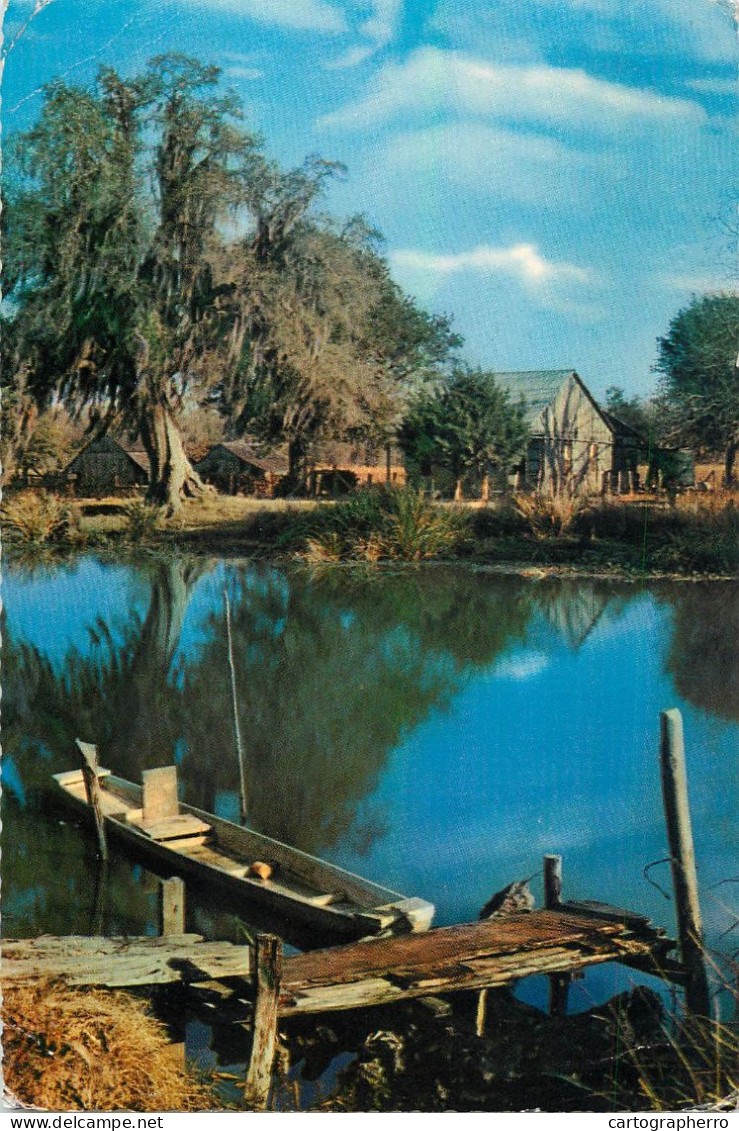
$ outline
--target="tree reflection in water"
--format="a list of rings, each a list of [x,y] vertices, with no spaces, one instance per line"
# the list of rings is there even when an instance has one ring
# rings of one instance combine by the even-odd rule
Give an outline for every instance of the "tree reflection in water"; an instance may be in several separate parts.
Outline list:
[[[136,782],[144,769],[178,760],[184,800],[232,816],[238,812],[239,775],[234,741],[223,594],[225,584],[231,597],[239,718],[247,756],[247,799],[250,824],[307,851],[330,854],[338,846],[356,856],[372,851],[393,816],[378,799],[392,756],[416,729],[448,706],[481,672],[495,672],[496,660],[520,647],[575,653],[621,615],[640,587],[577,579],[537,582],[441,567],[393,573],[337,569],[320,572],[176,557],[145,560],[130,566],[139,612],[128,609],[122,626],[112,613],[95,615],[96,594],[81,593],[75,628],[86,625],[88,641],[50,659],[44,647],[43,624],[23,639],[11,613],[4,643],[4,909],[35,929],[62,930],[65,911],[91,903],[92,874],[78,841],[48,808],[49,774],[75,765],[74,737],[97,741],[104,765]],[[737,720],[736,605],[722,586],[693,586],[664,590],[675,614],[666,661],[681,697],[727,720]],[[153,899],[128,868],[115,875],[114,921],[128,930],[143,902],[150,911]],[[23,593],[43,609],[46,578],[40,574]],[[99,566],[101,590],[107,578]]]

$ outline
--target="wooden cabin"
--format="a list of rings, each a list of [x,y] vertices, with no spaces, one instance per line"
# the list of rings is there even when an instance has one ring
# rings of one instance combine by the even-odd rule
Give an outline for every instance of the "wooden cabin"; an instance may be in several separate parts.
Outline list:
[[[374,447],[367,445],[336,442],[322,444],[316,448],[308,465],[308,489],[312,496],[333,496],[345,494],[358,487],[387,484],[402,486],[406,484],[406,472],[400,450],[393,445]]]
[[[574,370],[508,372],[495,374],[495,380],[508,394],[512,404],[523,402],[530,436],[526,454],[511,478],[511,485],[548,494],[566,490],[576,494],[591,494],[635,490],[639,487],[638,464],[643,442],[634,430],[603,410]]]
[[[204,457],[193,466],[204,481],[213,485],[221,492],[231,494],[252,494],[262,497],[273,497],[278,486],[288,472],[288,458],[284,453],[260,454],[256,444],[244,440],[230,442],[224,441],[213,446]]]
[[[149,478],[149,462],[145,452],[138,450],[128,450],[110,436],[106,435],[88,443],[56,477],[61,487],[80,497],[99,497],[131,491],[147,485]]]

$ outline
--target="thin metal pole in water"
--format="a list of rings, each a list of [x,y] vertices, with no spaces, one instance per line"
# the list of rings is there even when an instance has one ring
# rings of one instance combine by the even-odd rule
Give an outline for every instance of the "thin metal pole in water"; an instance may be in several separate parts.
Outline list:
[[[228,649],[234,731],[239,768],[240,786],[240,811],[242,823],[246,821],[247,815],[247,800],[245,768],[243,748],[238,713],[236,682],[236,676],[233,649],[230,604],[227,590],[225,587],[223,591],[225,608]]]
[[[682,961],[689,973],[686,988],[686,1006],[690,1012],[706,1017],[711,1017],[711,1002],[705,963],[696,866],[688,793],[682,716],[678,709],[661,711],[661,738],[660,753],[663,797],[674,888],[678,932]]]

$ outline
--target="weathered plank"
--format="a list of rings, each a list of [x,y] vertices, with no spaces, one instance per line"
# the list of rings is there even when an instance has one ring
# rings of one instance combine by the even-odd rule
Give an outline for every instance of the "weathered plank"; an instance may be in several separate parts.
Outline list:
[[[177,770],[175,766],[166,766],[148,770],[142,771],[143,794],[143,822],[147,825],[169,818],[177,816],[179,812],[179,807],[177,791]]]
[[[71,985],[95,985],[115,987],[164,984],[177,981],[194,982],[220,978],[249,977],[253,967],[251,946],[219,942],[205,942],[198,934],[132,939],[71,936],[63,937],[42,936],[36,939],[3,940],[0,961],[3,985],[27,982],[48,978],[58,978]]]
[[[299,955],[286,959],[280,1008],[282,1014],[348,1009],[397,1001],[403,998],[504,985],[533,974],[559,974],[608,961],[649,962],[653,951],[653,937],[641,937],[623,923],[569,915],[558,911],[540,911],[431,931],[427,934],[368,940],[357,944]]]

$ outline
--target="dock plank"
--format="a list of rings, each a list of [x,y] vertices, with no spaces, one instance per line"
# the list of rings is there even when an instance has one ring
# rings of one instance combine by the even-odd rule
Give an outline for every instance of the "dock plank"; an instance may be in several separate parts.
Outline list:
[[[111,987],[164,984],[179,981],[193,981],[237,977],[250,978],[253,970],[252,947],[220,942],[205,942],[200,935],[188,934],[175,936],[130,939],[74,936],[55,937],[49,936],[20,940],[3,940],[0,955],[0,972],[3,985],[32,982],[46,978],[60,979],[70,985],[99,985]]]
[[[286,957],[279,1001],[280,1016],[347,1009],[390,1003],[406,998],[507,985],[530,975],[567,973],[611,960],[656,971],[662,960],[667,964],[661,976],[672,977],[665,952],[675,945],[647,924],[595,918],[589,908],[588,914],[544,910],[432,930],[426,933],[380,938]],[[0,967],[5,984],[48,977],[60,978],[73,985],[150,985],[176,981],[197,983],[230,978],[253,979],[254,959],[251,946],[204,942],[199,935],[185,935],[162,938],[116,939],[67,937],[4,941]]]

